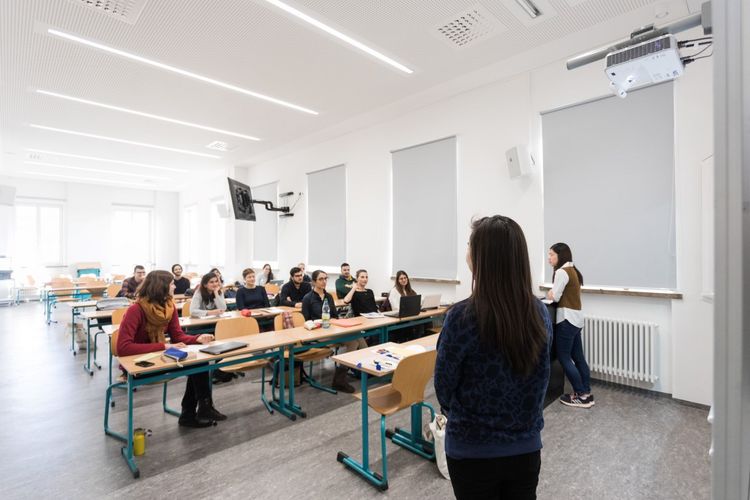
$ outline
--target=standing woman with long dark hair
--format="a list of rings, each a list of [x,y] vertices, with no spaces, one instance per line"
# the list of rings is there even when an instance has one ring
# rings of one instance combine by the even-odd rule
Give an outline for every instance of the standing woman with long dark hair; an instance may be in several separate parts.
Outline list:
[[[556,353],[575,393],[563,395],[560,400],[565,405],[574,407],[589,408],[595,404],[593,395],[590,388],[590,370],[584,355],[581,334],[584,323],[581,300],[581,287],[583,283],[583,276],[574,264],[570,247],[564,243],[556,243],[548,250],[548,262],[553,268],[554,275],[552,289],[547,293],[547,298],[557,303],[557,310],[555,322]]]
[[[454,493],[458,499],[493,498],[535,499],[540,468],[541,432],[544,424],[543,405],[550,369],[549,350],[552,332],[551,322],[545,306],[533,294],[527,245],[522,229],[510,218],[498,215],[473,221],[466,261],[473,275],[471,297],[454,305],[448,313],[438,343],[434,382],[437,397],[448,420],[445,445],[446,455]]]

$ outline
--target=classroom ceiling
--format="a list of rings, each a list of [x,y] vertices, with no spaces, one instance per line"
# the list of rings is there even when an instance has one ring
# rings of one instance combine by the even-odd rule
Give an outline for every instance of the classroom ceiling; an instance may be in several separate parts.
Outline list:
[[[514,0],[293,0],[285,3],[374,49],[413,71],[409,74],[346,44],[284,11],[271,0],[4,0],[0,1],[0,174],[50,180],[65,180],[154,189],[177,189],[199,172],[248,163],[288,144],[493,64],[638,11],[644,23],[663,23],[694,11],[700,2],[693,0],[533,0],[543,14],[533,21]],[[610,33],[608,39],[592,40],[592,47],[628,35],[630,24]],[[257,93],[290,103],[294,108],[251,95]],[[655,13],[666,11],[668,17],[654,20]],[[185,76],[185,71],[201,76],[202,80]],[[207,146],[218,141],[220,150]],[[225,83],[218,87],[205,79]],[[86,39],[89,45],[71,40]]]

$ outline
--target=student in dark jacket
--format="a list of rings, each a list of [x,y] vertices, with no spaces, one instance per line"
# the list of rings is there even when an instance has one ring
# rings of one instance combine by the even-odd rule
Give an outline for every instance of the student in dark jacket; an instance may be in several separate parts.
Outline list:
[[[495,498],[535,499],[540,468],[541,432],[543,425],[543,404],[549,376],[552,327],[546,308],[533,294],[527,246],[523,232],[516,222],[502,215],[479,219],[473,223],[466,260],[473,275],[473,289],[469,298],[456,304],[448,313],[438,343],[434,382],[437,398],[448,419],[445,446],[447,460],[454,493],[458,499]]]
[[[363,313],[367,313],[378,312],[378,309],[373,291],[367,288],[368,280],[368,274],[366,270],[362,269],[356,271],[356,283],[343,300],[345,304],[350,304],[353,315],[357,316]]]
[[[242,271],[244,285],[237,290],[236,303],[238,310],[247,309],[266,308],[270,306],[267,293],[264,287],[260,286],[256,286],[256,275],[254,269],[248,268]]]
[[[190,280],[182,276],[183,270],[182,266],[179,264],[174,264],[171,269],[174,277],[175,291],[175,295],[184,294],[190,287]]]
[[[280,292],[280,305],[301,308],[303,297],[312,290],[310,283],[304,281],[304,277],[303,270],[298,267],[293,267],[290,271],[290,281],[283,285]]]
[[[180,327],[178,313],[173,300],[174,285],[172,274],[166,271],[153,271],[146,276],[138,294],[137,302],[129,307],[120,325],[117,341],[118,356],[129,356],[165,350],[170,347],[183,348],[187,344],[207,344],[214,339],[213,335],[205,334],[195,336],[186,334]],[[179,418],[179,425],[189,427],[210,427],[218,420],[226,420],[227,417],[216,410],[213,405],[209,380],[207,371],[187,376],[187,383],[182,402],[182,412]],[[165,334],[169,335],[168,342]]]

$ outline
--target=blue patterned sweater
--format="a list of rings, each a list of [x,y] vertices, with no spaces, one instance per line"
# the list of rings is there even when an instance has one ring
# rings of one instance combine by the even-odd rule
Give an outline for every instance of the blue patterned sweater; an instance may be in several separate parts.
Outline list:
[[[487,458],[519,455],[539,450],[542,446],[540,433],[544,425],[543,405],[549,377],[550,365],[549,350],[552,343],[552,324],[546,308],[539,300],[538,310],[544,321],[548,335],[547,347],[542,351],[538,365],[531,375],[524,377],[514,374],[504,354],[493,352],[480,345],[478,327],[475,316],[466,299],[454,305],[447,314],[438,343],[434,383],[437,397],[448,420],[445,445],[447,455],[454,459],[471,458]]]

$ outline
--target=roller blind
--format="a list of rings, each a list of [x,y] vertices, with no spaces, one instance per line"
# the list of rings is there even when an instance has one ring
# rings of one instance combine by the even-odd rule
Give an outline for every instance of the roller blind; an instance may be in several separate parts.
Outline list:
[[[337,267],[346,260],[346,170],[344,165],[340,165],[308,174],[308,264],[310,268],[331,266]]]
[[[278,219],[278,212],[267,211],[262,205],[256,205],[256,221],[253,227],[253,260],[260,261],[276,262],[278,258],[277,231]],[[251,189],[253,198],[257,200],[270,201],[278,206],[278,182],[262,185]]]
[[[624,100],[613,96],[545,113],[542,117],[543,136],[544,218],[545,243],[548,247],[557,242],[566,242],[571,246],[574,261],[583,273],[587,285],[658,288],[676,288],[674,205],[674,143],[673,86],[671,82],[631,92]],[[551,269],[546,265],[546,280],[551,281]]]
[[[456,162],[456,136],[392,152],[393,232],[393,274],[401,268],[413,277],[447,279],[456,279],[457,273]]]

